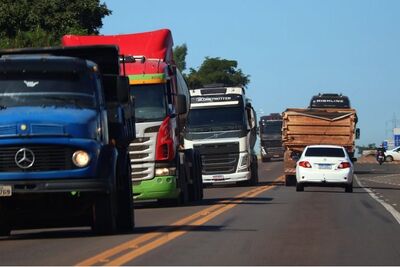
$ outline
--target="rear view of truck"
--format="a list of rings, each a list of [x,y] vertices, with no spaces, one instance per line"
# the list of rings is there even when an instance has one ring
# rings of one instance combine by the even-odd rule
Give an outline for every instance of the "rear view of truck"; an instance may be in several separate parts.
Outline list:
[[[351,108],[347,99],[348,104],[342,104],[347,100],[341,101],[344,97],[334,94],[325,94],[313,97],[310,104],[310,108],[305,109],[297,108],[289,108],[283,112],[282,140],[285,149],[284,156],[284,163],[285,185],[295,185],[296,162],[305,147],[309,145],[318,145],[320,144],[344,146],[352,159],[354,157],[355,147],[355,139],[359,138],[359,129],[356,128],[357,120],[356,110]]]

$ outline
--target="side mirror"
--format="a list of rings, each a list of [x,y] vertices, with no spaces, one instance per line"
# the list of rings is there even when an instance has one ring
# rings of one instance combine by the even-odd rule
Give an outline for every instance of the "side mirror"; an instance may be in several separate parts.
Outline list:
[[[355,138],[358,139],[360,138],[360,130],[361,129],[357,128],[355,134]]]
[[[116,101],[124,103],[128,102],[130,100],[129,83],[128,77],[121,76],[115,75],[103,75],[102,78],[105,95],[105,98],[106,102],[114,102]]]
[[[124,76],[119,76],[117,79],[117,95],[118,101],[122,103],[126,103],[130,101],[130,95],[129,78]]]
[[[177,96],[177,100],[176,113],[179,114],[183,114],[187,113],[187,100],[185,95],[179,94]]]

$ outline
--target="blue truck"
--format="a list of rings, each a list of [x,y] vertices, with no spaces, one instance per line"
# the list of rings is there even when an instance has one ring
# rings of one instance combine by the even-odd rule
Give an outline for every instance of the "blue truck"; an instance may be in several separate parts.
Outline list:
[[[119,52],[117,46],[90,46],[84,47],[22,49],[0,50],[0,236],[7,236],[15,229],[38,227],[71,226],[90,226],[97,234],[110,234],[120,231],[132,231],[134,226],[132,186],[128,146],[135,136],[134,100],[129,94],[129,83],[126,77],[120,75]]]

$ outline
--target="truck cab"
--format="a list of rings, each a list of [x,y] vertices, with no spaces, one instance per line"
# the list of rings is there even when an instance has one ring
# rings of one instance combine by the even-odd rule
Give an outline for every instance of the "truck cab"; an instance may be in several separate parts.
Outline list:
[[[235,182],[254,185],[258,182],[257,163],[257,159],[254,149],[256,138],[256,132],[257,126],[255,113],[250,101],[245,95],[245,89],[241,87],[231,87],[217,86],[190,90],[191,102],[190,109],[184,134],[185,142],[185,148],[192,148],[198,150],[201,156],[202,164],[202,179],[204,184],[210,184],[228,182]]]
[[[0,151],[1,155],[0,168],[0,235],[9,235],[11,230],[27,227],[42,227],[90,225],[96,233],[107,234],[120,230],[133,230],[133,209],[129,161],[127,151],[128,143],[135,138],[133,104],[130,99],[127,80],[119,75],[118,48],[109,46],[101,47],[71,48],[17,49],[0,51],[0,71]]]
[[[189,108],[189,90],[185,80],[173,61],[172,53],[173,45],[172,33],[167,29],[141,33],[100,36],[87,36],[67,35],[62,38],[63,46],[80,45],[107,44],[117,45],[120,49],[121,74],[129,78],[130,92],[135,99],[136,129],[136,139],[129,145],[129,152],[132,171],[131,174],[134,198],[138,200],[157,200],[169,202],[185,203],[189,200],[198,200],[202,198],[203,192],[201,181],[200,161],[195,159],[199,157],[194,151],[183,151],[183,130]]]
[[[284,149],[282,143],[282,116],[278,113],[272,113],[269,115],[261,117],[259,123],[259,130],[261,157],[262,161],[265,162],[269,161],[273,158],[282,158],[284,154]]]

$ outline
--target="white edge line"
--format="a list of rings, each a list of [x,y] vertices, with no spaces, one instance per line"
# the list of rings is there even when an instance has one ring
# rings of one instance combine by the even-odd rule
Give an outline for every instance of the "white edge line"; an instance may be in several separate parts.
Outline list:
[[[354,175],[355,178],[357,182],[365,191],[369,193],[369,195],[384,207],[396,220],[400,225],[400,213],[392,206],[386,202],[380,199],[369,189],[365,187],[364,186],[360,181],[357,176],[358,175]]]

